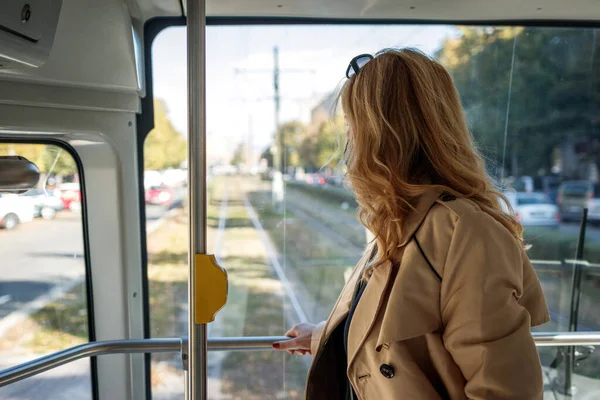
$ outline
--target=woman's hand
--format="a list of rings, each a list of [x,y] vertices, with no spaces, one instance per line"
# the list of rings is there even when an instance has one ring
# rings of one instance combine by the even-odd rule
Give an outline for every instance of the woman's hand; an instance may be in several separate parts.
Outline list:
[[[273,347],[278,350],[285,350],[294,355],[297,351],[300,355],[311,354],[311,342],[313,330],[315,329],[315,325],[308,323],[301,323],[291,328],[285,335],[292,339],[274,343]]]

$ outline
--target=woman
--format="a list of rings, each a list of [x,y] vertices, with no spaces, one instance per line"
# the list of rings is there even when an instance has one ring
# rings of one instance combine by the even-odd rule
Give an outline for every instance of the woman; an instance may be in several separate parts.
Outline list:
[[[359,219],[376,237],[345,286],[328,320],[315,326],[306,323],[295,326],[286,334],[293,339],[273,344],[275,348],[314,356],[306,387],[306,399],[347,399],[376,400],[409,399],[543,399],[542,369],[529,327],[548,322],[549,314],[540,284],[525,252],[521,227],[514,216],[504,211],[508,205],[486,172],[483,160],[475,149],[456,90],[448,73],[441,65],[415,49],[383,50],[375,56],[361,55],[351,60],[341,97],[343,110],[349,124],[346,155],[347,177],[359,204]]]

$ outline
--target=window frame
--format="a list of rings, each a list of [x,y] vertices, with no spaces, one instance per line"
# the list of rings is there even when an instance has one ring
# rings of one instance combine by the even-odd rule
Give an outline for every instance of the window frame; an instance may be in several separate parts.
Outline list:
[[[469,26],[505,26],[563,28],[600,29],[600,21],[592,20],[531,20],[527,19],[511,20],[457,20],[389,19],[333,18],[293,17],[230,17],[206,16],[206,26],[239,26],[306,25],[442,25]],[[136,117],[136,124],[137,132],[136,139],[137,149],[138,181],[144,182],[144,144],[147,137],[154,127],[154,97],[153,82],[152,47],[155,39],[164,30],[174,27],[186,27],[187,19],[185,15],[174,17],[156,17],[145,21],[143,28],[144,34],[141,52],[143,56],[142,86],[145,90],[145,95],[141,100],[141,110]],[[142,283],[144,338],[151,338],[150,319],[147,240],[146,227],[145,193],[143,183],[138,188],[140,226]],[[146,396],[148,400],[152,400],[151,375],[151,354],[145,354]],[[555,187],[558,192],[560,187]]]
[[[79,182],[81,194],[81,217],[82,223],[83,255],[85,274],[86,297],[88,340],[89,342],[96,341],[96,322],[95,322],[92,269],[90,254],[90,248],[88,218],[85,172],[82,161],[75,149],[68,143],[57,139],[47,138],[31,138],[8,136],[3,136],[0,131],[0,143],[4,144],[8,143],[55,146],[60,148],[69,154],[75,162],[79,177]],[[93,400],[99,399],[99,392],[97,362],[97,357],[90,357],[91,392],[91,396]]]

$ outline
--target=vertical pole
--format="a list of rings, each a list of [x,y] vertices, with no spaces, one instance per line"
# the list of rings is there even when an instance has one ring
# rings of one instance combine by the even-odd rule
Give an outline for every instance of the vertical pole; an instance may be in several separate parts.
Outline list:
[[[279,59],[279,50],[276,45],[273,50],[274,58],[274,68],[273,72],[274,84],[274,103],[275,111],[274,115],[275,117],[275,135],[277,154],[274,161],[274,166],[276,171],[283,172],[283,157],[282,138],[279,131],[280,123],[280,102],[279,79],[280,74]]]
[[[569,332],[575,332],[578,328],[578,317],[580,298],[580,294],[582,274],[582,264],[587,221],[588,209],[584,208],[576,252],[574,269],[571,292],[571,307],[569,317]],[[572,396],[572,377],[575,360],[575,347],[567,347],[565,350],[565,362],[564,395]]]
[[[283,162],[284,158],[283,153],[284,149],[282,144],[284,140],[283,137],[282,132],[280,132],[280,102],[279,79],[280,74],[279,59],[279,50],[277,46],[273,48],[274,54],[274,66],[273,75],[274,81],[275,129],[275,141],[273,158],[274,170],[272,184],[272,196],[274,211],[279,214],[282,213],[282,205],[284,194],[283,172],[284,168]]]
[[[196,307],[195,300],[198,296],[195,277],[199,272],[195,263],[195,254],[206,254],[206,171],[205,82],[205,0],[187,0],[187,50],[188,84],[188,167],[189,225],[189,239],[188,314],[188,400],[205,400],[207,396],[207,388],[206,373],[207,369],[206,324],[195,324]]]
[[[247,145],[246,164],[250,170],[251,173],[254,166],[253,144],[252,121],[252,115],[248,115],[248,130]]]

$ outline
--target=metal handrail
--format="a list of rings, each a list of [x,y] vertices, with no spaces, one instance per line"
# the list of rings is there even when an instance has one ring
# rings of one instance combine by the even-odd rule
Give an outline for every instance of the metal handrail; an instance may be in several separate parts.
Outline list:
[[[91,342],[76,346],[32,360],[4,370],[0,371],[0,387],[5,386],[82,358],[104,355],[115,354],[150,353],[176,353],[187,354],[187,337],[182,338],[138,339],[115,340]],[[209,351],[252,351],[272,349],[272,343],[288,339],[287,337],[267,336],[269,337],[231,337],[209,338],[207,345]],[[600,332],[556,332],[544,333],[536,332],[532,334],[537,347],[567,347],[571,346],[600,345]]]
[[[99,355],[143,353],[180,352],[184,341],[182,338],[169,338],[165,339],[139,339],[117,340],[90,342],[62,350],[15,366],[4,370],[0,371],[0,387],[2,387],[80,359]]]
[[[590,345],[595,346],[600,346],[600,332],[534,332],[532,335],[537,347],[559,347],[582,346],[586,346]]]

